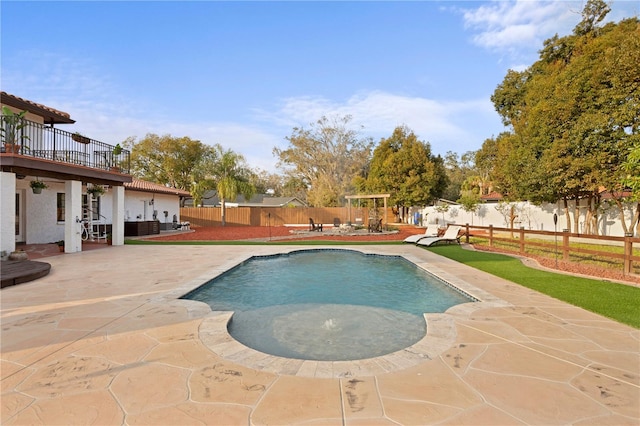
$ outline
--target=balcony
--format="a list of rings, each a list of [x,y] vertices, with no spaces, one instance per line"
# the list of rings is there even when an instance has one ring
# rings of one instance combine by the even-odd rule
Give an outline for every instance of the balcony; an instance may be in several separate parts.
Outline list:
[[[3,157],[12,156],[50,162],[58,163],[66,169],[68,167],[87,168],[98,171],[128,175],[130,171],[130,151],[89,138],[76,133],[72,133],[49,126],[23,119],[16,122],[15,117],[5,116],[1,116],[2,131],[0,152]]]

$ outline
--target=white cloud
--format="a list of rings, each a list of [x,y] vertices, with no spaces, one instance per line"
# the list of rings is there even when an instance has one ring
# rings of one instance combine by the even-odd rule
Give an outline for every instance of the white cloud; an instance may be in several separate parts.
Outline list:
[[[130,96],[89,63],[50,56],[40,59],[38,73],[49,76],[35,87],[24,83],[33,80],[28,73],[22,73],[24,80],[11,81],[9,92],[69,113],[76,123],[59,127],[72,132],[78,131],[92,138],[111,144],[119,143],[131,136],[142,138],[148,133],[188,136],[209,144],[217,143],[244,155],[251,167],[274,171],[277,160],[272,153],[273,147],[286,147],[285,137],[290,135],[294,127],[306,126],[324,116],[352,116],[354,126],[362,126],[361,135],[373,138],[375,142],[390,136],[396,126],[405,125],[414,131],[420,139],[430,143],[434,152],[441,155],[451,150],[459,153],[480,148],[483,140],[501,131],[502,126],[488,98],[451,102],[377,91],[355,93],[342,101],[310,96],[285,99],[268,110],[252,111],[253,117],[244,122],[236,121],[194,120],[187,111],[179,111],[167,117],[164,109],[145,104],[152,101]],[[66,69],[73,70],[67,81],[57,86]],[[33,65],[33,56],[25,62]],[[24,65],[21,69],[33,69]],[[15,71],[7,74],[18,75]]]
[[[323,116],[342,116],[349,115],[353,117],[352,124],[363,127],[361,133],[365,136],[373,137],[374,141],[391,136],[395,127],[405,125],[415,132],[420,139],[430,143],[434,152],[440,154],[450,151],[461,153],[471,150],[479,149],[484,140],[502,130],[499,118],[488,98],[456,102],[445,102],[417,97],[404,96],[378,91],[356,94],[342,103],[322,98],[303,97],[285,99],[277,112],[270,114],[262,113],[260,118],[294,127],[306,126]]]
[[[551,37],[555,34],[563,35],[568,34],[581,18],[582,2],[574,1],[502,0],[484,4],[474,9],[458,9],[462,13],[466,29],[475,33],[472,38],[473,43],[479,46],[495,52],[504,52],[516,57],[534,54],[541,48],[544,40]]]
[[[430,143],[435,154],[443,154],[450,150],[461,154],[466,151],[479,149],[485,139],[497,134],[502,128],[499,118],[488,98],[453,102],[406,96],[379,91],[357,93],[342,102],[318,97],[298,97],[285,99],[270,111],[254,111],[254,119],[245,123],[208,121],[193,122],[186,116],[176,116],[168,120],[156,117],[150,111],[145,114],[130,114],[114,105],[98,100],[88,107],[84,101],[53,101],[48,105],[55,105],[70,113],[77,123],[64,130],[77,131],[113,145],[131,136],[142,138],[149,132],[161,135],[186,136],[212,145],[218,143],[227,149],[243,154],[250,166],[274,172],[277,160],[272,153],[273,147],[286,147],[285,137],[291,135],[293,127],[306,127],[323,116],[353,116],[352,124],[366,137],[372,137],[376,142],[391,135],[395,127],[405,125],[415,132],[420,139]]]

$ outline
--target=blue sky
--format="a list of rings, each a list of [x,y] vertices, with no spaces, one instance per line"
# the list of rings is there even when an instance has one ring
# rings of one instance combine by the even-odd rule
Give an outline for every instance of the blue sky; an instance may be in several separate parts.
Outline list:
[[[141,138],[147,133],[186,136],[243,153],[251,167],[276,172],[273,147],[285,147],[294,127],[306,126],[323,116],[353,116],[352,124],[376,142],[391,135],[397,125],[407,125],[439,155],[451,150],[460,154],[480,148],[484,140],[504,130],[489,98],[510,68],[520,70],[535,62],[543,41],[556,33],[566,36],[580,20],[584,1],[501,1],[253,2],[195,1],[191,2],[111,1],[32,2],[2,0],[1,7],[1,90],[70,113],[76,124],[59,127],[115,145],[131,135]],[[613,1],[609,22],[640,14],[640,1]]]

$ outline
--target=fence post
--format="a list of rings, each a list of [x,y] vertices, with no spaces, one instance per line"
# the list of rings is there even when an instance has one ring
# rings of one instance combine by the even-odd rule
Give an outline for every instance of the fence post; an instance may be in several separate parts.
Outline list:
[[[626,275],[631,274],[632,270],[632,259],[631,259],[633,251],[632,248],[633,243],[632,242],[633,233],[626,233],[624,239],[624,259],[623,274]]]
[[[493,247],[493,225],[489,225],[489,246],[492,247]]]
[[[569,260],[569,230],[567,229],[563,229],[563,245],[562,249],[563,255],[563,260]]]
[[[468,244],[470,242],[469,237],[469,225],[470,224],[466,223],[466,227],[465,236],[466,234],[465,242]]]
[[[520,240],[519,243],[520,248],[519,249],[520,254],[524,254],[525,250],[524,251],[525,245],[524,237],[525,239],[524,227],[520,227],[519,232],[519,236]]]

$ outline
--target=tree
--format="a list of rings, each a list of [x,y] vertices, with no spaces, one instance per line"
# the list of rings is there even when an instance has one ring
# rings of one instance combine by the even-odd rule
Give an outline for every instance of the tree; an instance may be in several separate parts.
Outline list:
[[[567,228],[571,228],[571,218],[568,206],[569,199],[576,202],[573,224],[574,232],[578,231],[579,203],[587,199],[587,222],[592,223],[597,213],[598,194],[602,185],[612,192],[619,189],[625,154],[640,130],[638,108],[640,101],[640,90],[638,64],[640,60],[640,23],[636,17],[598,28],[610,8],[601,0],[589,0],[583,12],[583,19],[570,36],[553,38],[546,41],[539,60],[523,72],[509,71],[491,98],[505,125],[511,126],[512,131],[500,136],[497,141],[495,169],[492,173],[499,188],[512,199],[527,199],[534,202],[564,201]]]
[[[282,196],[296,197],[305,202],[307,202],[307,193],[308,183],[302,179],[297,177],[290,176],[283,182]]]
[[[290,145],[287,149],[274,148],[273,153],[279,158],[278,167],[284,169],[286,174],[297,182],[305,182],[307,186],[307,201],[314,206],[336,206],[341,204],[343,197],[353,189],[353,180],[366,166],[369,161],[373,144],[370,139],[360,137],[357,132],[348,128],[351,117],[346,116],[342,118],[331,118],[323,117],[315,123],[310,124],[309,128],[294,128],[291,136],[286,138]]]
[[[250,179],[252,173],[246,165],[244,157],[240,154],[236,153],[231,150],[224,150],[219,144],[214,147],[217,152],[217,159],[210,169],[206,170],[208,179],[215,183],[215,188],[221,203],[221,216],[222,226],[226,226],[226,200],[235,200],[240,193],[248,200],[255,194],[255,187],[251,184]]]
[[[636,202],[636,210],[631,225],[632,230],[635,222],[636,235],[640,235],[640,142],[636,142],[634,146],[630,149],[626,160],[623,164],[622,168],[625,174],[622,180],[623,186],[630,189],[632,193],[631,199]]]
[[[137,142],[135,137],[128,138],[123,145],[131,150],[131,174],[137,178],[184,190],[190,191],[192,183],[204,179],[201,164],[211,158],[214,154],[213,149],[197,140],[193,140],[187,137],[173,137],[169,135],[159,136],[155,134],[147,134],[144,138]]]
[[[444,158],[444,165],[448,181],[448,185],[441,195],[443,199],[451,200],[455,200],[460,197],[463,184],[473,172],[474,168],[473,162],[475,154],[473,151],[466,152],[459,157],[458,154],[448,150]]]
[[[604,0],[588,0],[583,10],[582,14],[583,20],[574,28],[574,34],[579,35],[585,35],[597,31],[599,25],[611,10],[610,6]]]
[[[285,182],[284,176],[275,173],[271,173],[267,171],[258,169],[249,170],[249,181],[254,187],[257,194],[268,194],[279,197],[283,196],[284,180]]]
[[[400,126],[395,129],[391,137],[381,140],[375,150],[366,182],[367,189],[371,192],[387,192],[391,194],[390,202],[396,206],[407,207],[421,205],[425,205],[441,196],[448,183],[444,163],[441,157],[432,155],[429,143],[418,140],[417,136],[407,126]]]
[[[626,160],[623,164],[623,169],[625,173],[623,180],[623,185],[631,190],[633,199],[640,202],[640,142],[629,149],[629,153]]]
[[[478,181],[477,176],[471,176],[462,183],[460,196],[457,202],[461,204],[463,210],[472,213],[472,218],[477,211],[481,202],[480,193],[482,186],[482,184]]]

